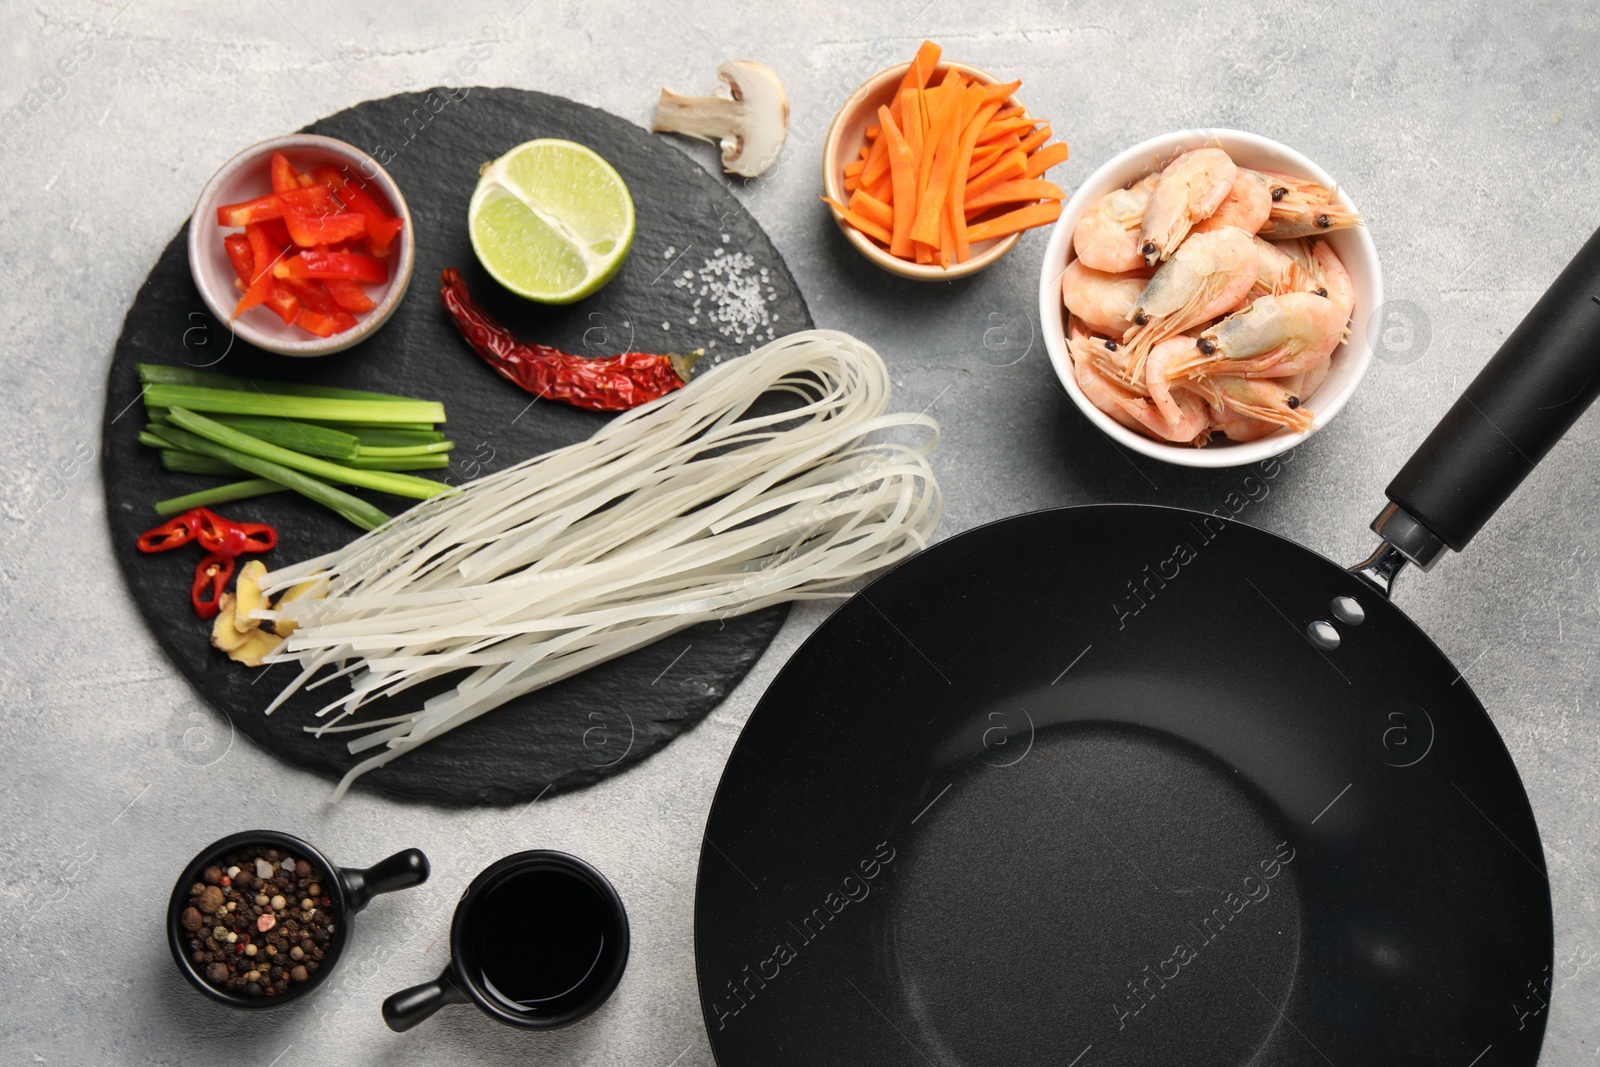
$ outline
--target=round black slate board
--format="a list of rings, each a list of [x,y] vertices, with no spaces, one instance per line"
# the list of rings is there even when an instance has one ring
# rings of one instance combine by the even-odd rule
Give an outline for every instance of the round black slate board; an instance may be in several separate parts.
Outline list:
[[[292,763],[334,777],[356,762],[334,736],[317,739],[302,731],[316,709],[346,690],[343,680],[297,696],[269,718],[261,710],[292,675],[288,665],[250,672],[208,647],[208,625],[195,620],[186,602],[197,550],[145,557],[134,548],[138,534],[157,523],[153,502],[219,482],[163,472],[155,452],[136,443],[143,418],[136,362],[183,363],[253,377],[286,378],[444,400],[456,449],[452,469],[428,473],[456,483],[590,436],[607,417],[533,399],[489,370],[463,343],[439,306],[437,280],[444,266],[459,266],[474,294],[518,335],[586,354],[681,350],[716,341],[708,358],[731,357],[765,341],[765,331],[740,342],[713,329],[704,313],[690,326],[697,287],[673,282],[717,255],[747,254],[774,296],[767,306],[777,335],[812,325],[803,297],[771,241],[725,187],[671,144],[613,115],[561,98],[521,90],[481,88],[402,95],[363,103],[307,128],[354,143],[384,164],[408,198],[418,242],[412,288],[392,319],[370,339],[339,355],[307,361],[273,357],[237,340],[207,312],[189,276],[183,230],[167,246],[127,315],[112,361],[104,425],[103,470],[114,549],[137,604],[163,648],[200,693],[250,738]],[[358,784],[402,798],[446,804],[509,803],[586,785],[644,758],[704,717],[750,669],[787,615],[781,606],[718,624],[703,624],[498,709],[359,780]],[[601,293],[566,308],[544,308],[505,293],[478,267],[465,230],[466,211],[479,164],[537,136],[566,138],[591,146],[622,174],[636,203],[638,228],[629,260]],[[359,533],[342,519],[290,493],[219,508],[232,518],[274,523],[284,536],[268,563],[297,560],[335,548]],[[398,702],[375,706],[373,718],[414,708]],[[396,514],[406,502],[373,497],[384,509]]]

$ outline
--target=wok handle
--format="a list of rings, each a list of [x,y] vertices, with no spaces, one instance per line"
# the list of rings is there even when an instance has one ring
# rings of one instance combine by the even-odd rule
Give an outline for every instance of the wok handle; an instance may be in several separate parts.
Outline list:
[[[1386,488],[1392,504],[1373,524],[1373,529],[1425,570],[1445,545],[1459,553],[1600,393],[1600,233],[1595,232]]]

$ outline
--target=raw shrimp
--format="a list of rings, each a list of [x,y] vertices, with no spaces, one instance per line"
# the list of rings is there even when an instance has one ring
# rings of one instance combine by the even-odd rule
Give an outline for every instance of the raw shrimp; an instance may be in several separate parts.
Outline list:
[[[1210,426],[1212,432],[1220,435],[1235,443],[1243,443],[1256,440],[1276,432],[1281,428],[1278,424],[1253,418],[1234,411],[1224,409],[1220,411],[1213,411]]]
[[[1183,416],[1171,426],[1150,400],[1137,394],[1099,370],[1093,358],[1078,358],[1077,353],[1089,343],[1085,340],[1069,341],[1069,351],[1073,351],[1075,380],[1092,404],[1124,426],[1162,440],[1203,446],[1209,438],[1210,413],[1206,403],[1195,394],[1186,390],[1177,395]]]
[[[1254,243],[1258,256],[1257,279],[1249,294],[1251,299],[1265,295],[1278,295],[1286,292],[1309,291],[1321,285],[1320,272],[1314,269],[1310,246],[1303,238],[1292,241],[1271,242],[1256,236]]]
[[[1159,175],[1152,174],[1128,187],[1114,190],[1104,196],[1091,207],[1074,229],[1073,245],[1078,257],[1087,267],[1113,273],[1133,270],[1144,265],[1139,249],[1138,233],[1145,210]]]
[[[1086,359],[1103,375],[1121,383],[1123,388],[1138,395],[1144,395],[1143,383],[1128,380],[1128,347],[1114,340],[1091,335],[1085,323],[1074,316],[1068,316],[1068,350],[1075,360]]]
[[[1331,366],[1331,356],[1308,370],[1293,376],[1281,379],[1286,388],[1299,397],[1303,402],[1313,396],[1326,378]]]
[[[1213,214],[1195,224],[1192,232],[1204,232],[1226,226],[1233,226],[1253,235],[1267,222],[1273,206],[1271,196],[1272,180],[1260,171],[1239,167],[1230,192]]]
[[[1275,428],[1281,426],[1300,432],[1310,428],[1314,420],[1313,413],[1303,404],[1300,396],[1281,379],[1253,379],[1232,375],[1219,375],[1196,382],[1195,387],[1215,411],[1223,412],[1225,422],[1228,412],[1254,421],[1269,423]]]
[[[1088,267],[1080,260],[1073,260],[1062,274],[1062,298],[1070,313],[1079,317],[1094,332],[1120,337],[1132,327],[1131,316],[1135,302],[1145,287],[1147,277],[1138,274],[1128,275],[1111,274]]]
[[[1257,232],[1261,237],[1272,240],[1310,236],[1362,224],[1361,216],[1333,202],[1334,191],[1314,182],[1275,172],[1263,172],[1272,183],[1270,191],[1272,202],[1269,218]]]
[[[1176,252],[1195,224],[1213,214],[1231,191],[1238,169],[1226,152],[1218,148],[1202,148],[1186,152],[1172,160],[1160,173],[1142,217],[1138,239],[1139,251],[1148,266],[1166,260]]]
[[[1191,235],[1149,281],[1140,295],[1132,317],[1136,326],[1122,339],[1133,348],[1129,355],[1132,380],[1143,379],[1145,357],[1154,346],[1229,310],[1246,294],[1256,279],[1256,251],[1251,237],[1239,229],[1228,227],[1212,232]]]
[[[1167,370],[1169,363],[1190,358],[1198,354],[1196,337],[1181,335],[1161,342],[1150,351],[1144,367],[1145,374],[1144,381],[1146,391],[1169,426],[1176,426],[1183,417],[1184,412],[1179,399],[1181,392],[1175,397],[1173,376]]]
[[[1250,377],[1287,377],[1309,371],[1328,359],[1345,337],[1354,302],[1353,285],[1342,264],[1325,242],[1319,242],[1312,253],[1324,280],[1318,290],[1260,297],[1247,309],[1229,316],[1200,335],[1215,350],[1212,358],[1168,367],[1170,372],[1181,374],[1235,374]]]

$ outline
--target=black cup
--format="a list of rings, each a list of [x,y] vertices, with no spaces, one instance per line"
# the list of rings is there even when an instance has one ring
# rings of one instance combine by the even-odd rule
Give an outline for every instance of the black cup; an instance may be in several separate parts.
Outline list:
[[[168,943],[178,967],[190,984],[212,999],[236,1008],[259,1009],[277,1007],[305,996],[320,985],[334,969],[351,936],[354,916],[376,895],[416,886],[428,880],[430,864],[420,849],[407,849],[364,869],[337,867],[321,852],[300,838],[278,831],[254,830],[230,835],[207,846],[187,866],[174,887],[167,914]],[[206,980],[199,966],[190,957],[189,942],[193,936],[182,927],[181,916],[189,904],[191,886],[202,880],[204,869],[239,849],[249,847],[272,848],[297,859],[304,859],[326,876],[323,892],[333,900],[327,910],[336,926],[318,970],[306,981],[293,984],[283,995],[247,997],[216,987]]]
[[[407,1031],[447,1004],[472,1003],[491,1018],[516,1027],[538,1030],[561,1028],[590,1014],[610,996],[625,971],[630,942],[627,914],[617,891],[599,871],[581,859],[558,851],[538,850],[513,854],[489,866],[467,887],[455,911],[450,938],[452,958],[438,979],[392,994],[382,1005],[383,1019],[393,1031]]]

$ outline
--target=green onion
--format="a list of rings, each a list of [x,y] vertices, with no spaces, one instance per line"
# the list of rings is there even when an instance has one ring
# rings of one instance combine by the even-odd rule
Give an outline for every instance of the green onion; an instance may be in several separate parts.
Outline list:
[[[334,419],[304,420],[314,421],[319,425],[359,436],[368,430],[389,432],[394,431],[412,433],[436,433],[431,422],[421,422],[379,421],[356,423]]]
[[[295,396],[353,400],[402,400],[406,398],[390,394],[270,380],[254,380],[199,370],[195,368],[141,363],[137,365],[142,385],[175,385]]]
[[[167,441],[161,440],[158,447],[162,447],[161,456],[162,467],[170,472],[188,474],[235,477],[244,472],[230,463],[213,457],[171,447]],[[161,427],[163,432],[170,427]]]
[[[360,441],[355,435],[313,424],[286,419],[252,416],[227,415],[215,417],[215,421],[277,446],[334,461],[342,461],[354,458],[360,451]]]
[[[254,393],[226,389],[160,384],[146,387],[145,400],[148,406],[201,412],[274,417],[318,422],[333,421],[364,423],[417,422],[436,423],[446,421],[443,405],[437,402],[401,399],[391,400],[349,399]],[[175,411],[169,415],[177,423]]]
[[[165,442],[149,430],[141,430],[138,437],[139,443],[148,447],[159,448],[157,449],[166,447]]]
[[[434,443],[396,447],[359,445],[358,455],[362,457],[379,458],[387,457],[392,458],[418,456],[436,453],[447,453],[453,449],[455,443],[448,441]]]
[[[444,453],[398,457],[371,457],[363,455],[344,462],[347,466],[360,470],[393,471],[410,471],[447,468],[450,464],[450,456]]]
[[[364,426],[333,427],[352,434],[358,438],[362,448],[371,447],[407,447],[417,445],[439,443],[446,440],[444,433],[434,430],[409,430],[387,429]]]
[[[388,521],[389,516],[369,503],[306,474],[278,463],[213,442],[176,426],[159,427],[159,434],[172,448],[190,451],[222,460],[258,476],[276,482],[334,511],[363,529],[371,530]],[[241,434],[247,442],[254,440]]]
[[[397,473],[359,470],[312,457],[262,441],[179,406],[173,406],[169,414],[174,425],[213,443],[238,453],[328,480],[417,499],[426,499],[449,491],[448,487],[427,479]],[[241,466],[233,457],[222,457]]]
[[[286,491],[287,487],[268,479],[260,478],[236,482],[160,501],[153,506],[157,514],[166,515],[182,513],[198,507],[205,507]]]

